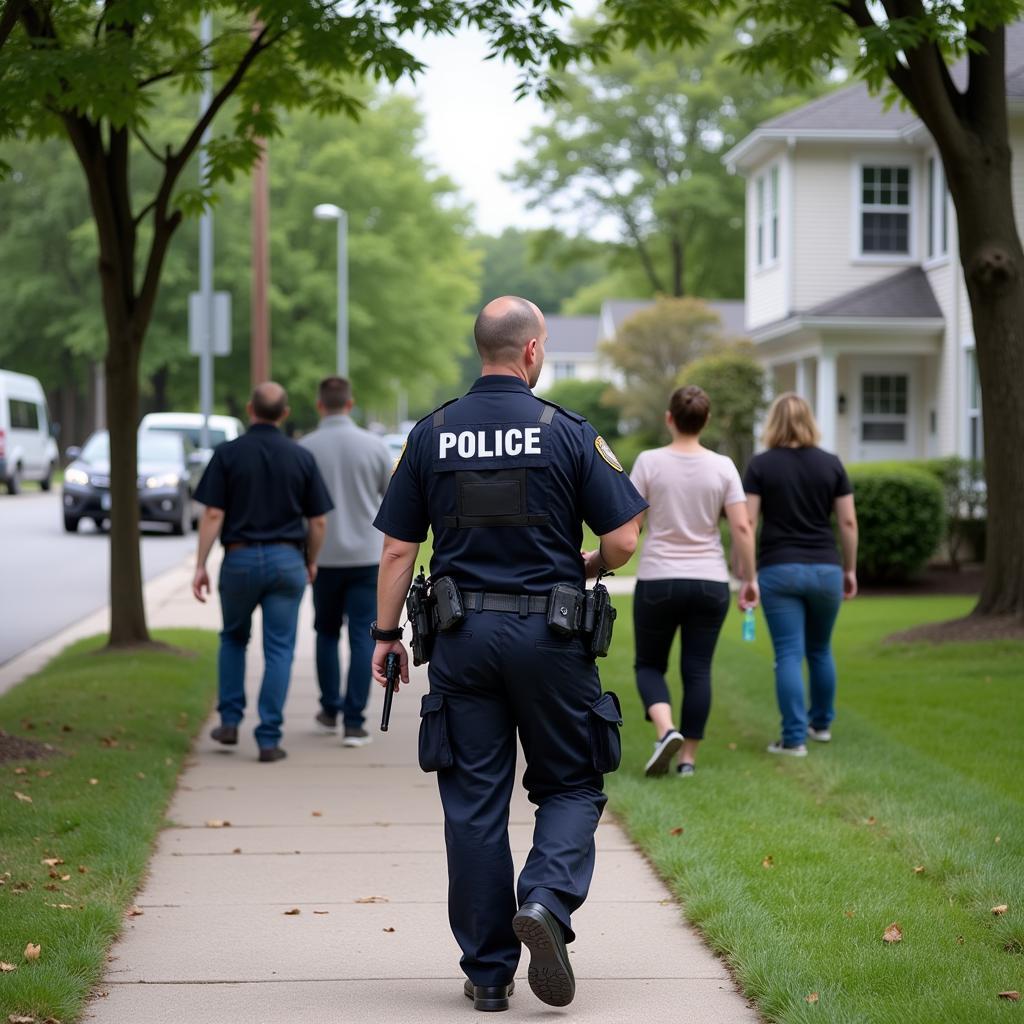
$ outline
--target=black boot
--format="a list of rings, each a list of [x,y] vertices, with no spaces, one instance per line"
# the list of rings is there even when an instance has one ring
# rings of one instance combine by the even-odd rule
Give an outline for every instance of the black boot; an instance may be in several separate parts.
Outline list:
[[[474,986],[468,978],[464,985],[464,993],[467,998],[473,999],[475,1010],[490,1012],[509,1010],[509,998],[514,991],[515,985],[514,980],[507,985],[491,986]]]
[[[575,981],[564,939],[563,927],[556,917],[541,903],[527,901],[513,918],[512,925],[516,936],[530,950],[531,960],[528,975],[530,987],[541,1001],[551,1006],[566,1006],[573,1000],[575,991]]]

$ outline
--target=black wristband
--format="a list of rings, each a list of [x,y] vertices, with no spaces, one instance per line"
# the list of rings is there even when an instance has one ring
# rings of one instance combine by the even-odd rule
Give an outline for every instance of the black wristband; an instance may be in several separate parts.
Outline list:
[[[392,629],[379,629],[375,620],[370,627],[370,637],[376,641],[392,641],[401,640],[403,636],[403,629],[400,625]]]

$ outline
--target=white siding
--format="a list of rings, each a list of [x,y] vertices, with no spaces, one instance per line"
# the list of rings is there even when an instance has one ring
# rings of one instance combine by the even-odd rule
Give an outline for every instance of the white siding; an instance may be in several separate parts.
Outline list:
[[[763,269],[756,266],[757,205],[756,198],[756,180],[773,163],[779,159],[774,157],[770,161],[752,170],[748,176],[746,186],[746,266],[745,285],[746,307],[746,326],[748,330],[785,318],[788,312],[786,263],[788,233],[786,229],[788,213],[792,207],[787,182],[787,175],[782,173],[780,183],[780,250],[778,260],[771,266]]]
[[[917,251],[921,251],[922,176],[919,158],[904,145],[868,151],[852,146],[797,144],[793,163],[795,204],[794,304],[796,311],[807,311],[829,300],[892,275],[908,265],[905,259],[861,262],[854,259],[857,208],[854,183],[856,163],[863,158],[884,162],[887,155],[896,160],[906,160],[909,154],[915,157],[912,185],[915,205],[914,232]]]

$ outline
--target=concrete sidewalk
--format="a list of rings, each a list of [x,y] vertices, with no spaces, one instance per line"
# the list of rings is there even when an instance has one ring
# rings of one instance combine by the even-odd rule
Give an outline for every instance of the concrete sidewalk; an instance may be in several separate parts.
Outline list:
[[[317,733],[311,614],[307,596],[286,717],[286,762],[258,765],[250,715],[238,748],[221,748],[203,731],[168,813],[175,825],[162,833],[137,904],[143,914],[129,919],[86,1019],[101,1024],[198,1024],[282,1024],[299,1020],[440,1024],[477,1019],[463,993],[458,951],[447,924],[447,883],[441,811],[434,778],[419,771],[416,761],[419,698],[427,683],[423,669],[395,699],[390,733],[378,732],[381,695],[374,687],[369,718],[375,741],[362,749],[343,749],[338,738]],[[525,954],[507,1021],[565,1018],[610,1024],[682,1018],[713,1024],[758,1021],[723,967],[686,923],[664,886],[607,812],[598,832],[597,868],[589,900],[573,919],[579,938],[571,948],[578,985],[576,1000],[563,1011],[545,1006],[528,989]],[[196,625],[218,628],[219,607],[198,605],[188,593],[189,566],[154,587],[149,612],[153,627]],[[513,800],[510,831],[517,867],[524,861],[532,831],[532,808],[519,790]],[[248,689],[253,707],[260,661],[255,636]]]

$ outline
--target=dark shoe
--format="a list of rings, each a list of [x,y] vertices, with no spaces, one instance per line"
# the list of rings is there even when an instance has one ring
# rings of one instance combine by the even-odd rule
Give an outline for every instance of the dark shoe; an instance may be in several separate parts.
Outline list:
[[[464,985],[464,993],[466,997],[474,1000],[474,1008],[479,1011],[492,1012],[509,1010],[509,997],[513,994],[515,987],[515,982],[513,981],[506,985],[494,986],[474,986],[468,978]]]
[[[649,777],[660,776],[667,773],[672,760],[679,749],[683,746],[684,738],[678,731],[671,729],[654,745],[654,751],[651,757],[645,765],[645,776]]]
[[[280,747],[272,747],[270,748],[260,748],[259,753],[259,762],[266,763],[278,761],[287,757],[286,751]]]
[[[372,742],[372,736],[365,729],[356,727],[350,727],[346,726],[344,731],[343,746],[352,748],[364,746]]]
[[[237,726],[231,725],[222,725],[213,729],[210,734],[211,738],[216,741],[225,745],[237,745],[238,741],[238,730]]]
[[[330,732],[336,732],[337,728],[337,716],[330,714],[322,710],[316,714],[315,722],[324,730]]]
[[[536,902],[526,902],[513,918],[512,925],[514,933],[530,952],[531,956],[528,978],[531,989],[542,1002],[554,1006],[567,1006],[575,996],[575,981],[564,939],[564,932],[561,924],[547,908]]]

